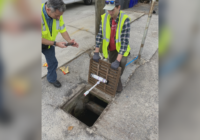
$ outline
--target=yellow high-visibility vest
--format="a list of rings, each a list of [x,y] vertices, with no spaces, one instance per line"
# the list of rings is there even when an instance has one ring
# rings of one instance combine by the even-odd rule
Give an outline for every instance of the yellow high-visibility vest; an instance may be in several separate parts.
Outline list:
[[[106,13],[101,16],[102,18],[102,29],[103,41],[102,48],[103,54],[105,58],[108,58],[108,48],[110,40],[111,33],[110,20],[111,16],[107,13]],[[116,41],[116,49],[119,53],[121,46],[121,34],[125,20],[128,18],[130,19],[126,14],[120,11],[119,20],[117,27],[115,39]],[[127,57],[128,56],[131,49],[129,44],[128,43],[127,51],[125,52],[123,56]]]
[[[53,19],[52,32],[52,36],[51,34],[47,23],[46,20],[45,16],[43,12],[43,6],[45,6],[44,2],[41,7],[42,19],[42,23],[41,27],[42,31],[42,38],[52,41],[55,41],[56,37],[58,33],[58,32],[62,33],[66,32],[66,28],[63,20],[63,15],[62,17],[61,15],[59,20],[55,19]],[[50,49],[50,45],[49,44],[48,49]]]

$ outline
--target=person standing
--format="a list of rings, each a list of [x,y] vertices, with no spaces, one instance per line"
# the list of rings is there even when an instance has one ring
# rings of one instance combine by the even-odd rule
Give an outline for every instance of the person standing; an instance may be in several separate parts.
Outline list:
[[[42,52],[45,56],[48,65],[48,69],[47,78],[48,82],[52,84],[56,87],[61,87],[61,83],[57,80],[57,75],[56,71],[58,64],[58,62],[55,55],[55,46],[57,46],[61,48],[66,48],[66,42],[56,42],[55,40],[58,33],[61,33],[62,37],[69,43],[70,43],[74,44],[71,46],[79,48],[77,47],[79,46],[74,39],[71,39],[67,31],[66,30],[65,24],[63,20],[63,14],[65,9],[65,5],[63,1],[61,0],[49,0],[45,3],[43,3],[41,8],[42,14]]]
[[[108,13],[106,13],[101,16],[102,18],[100,26],[98,35],[96,37],[96,47],[93,58],[94,61],[98,62],[100,58],[99,53],[99,48],[102,43],[102,50],[103,54],[106,59],[107,59],[109,55],[109,61],[111,64],[111,68],[116,70],[119,66],[122,68],[121,75],[123,74],[127,60],[128,55],[129,57],[130,51],[131,49],[129,44],[130,32],[130,19],[126,14],[121,11],[120,10],[120,5],[119,0],[114,0],[108,1],[106,0],[104,9],[108,11]],[[121,92],[123,90],[122,87],[121,78],[120,76],[119,83],[117,88],[117,92]]]

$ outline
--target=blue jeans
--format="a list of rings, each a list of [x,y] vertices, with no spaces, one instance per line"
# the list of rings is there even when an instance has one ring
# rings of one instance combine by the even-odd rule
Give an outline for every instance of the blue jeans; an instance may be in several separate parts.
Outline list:
[[[53,46],[51,46],[50,49],[42,49],[42,52],[45,56],[48,66],[47,80],[51,83],[54,83],[57,79],[57,75],[56,70],[58,66],[58,62],[55,56],[55,47]]]

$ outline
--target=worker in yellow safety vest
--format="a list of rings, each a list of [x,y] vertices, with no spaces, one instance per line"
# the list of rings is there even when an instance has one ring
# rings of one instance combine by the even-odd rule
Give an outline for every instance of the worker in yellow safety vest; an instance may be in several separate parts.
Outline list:
[[[55,56],[55,46],[57,46],[61,48],[66,48],[66,42],[56,42],[55,40],[58,33],[60,32],[63,38],[69,43],[74,44],[71,46],[79,48],[77,47],[80,46],[76,43],[74,39],[71,39],[67,31],[66,30],[65,24],[63,20],[63,16],[62,16],[65,9],[65,5],[63,1],[61,0],[48,0],[47,2],[42,4],[41,8],[42,18],[42,22],[41,26],[42,30],[42,52],[45,56],[48,65],[48,69],[47,78],[48,82],[52,84],[56,87],[61,87],[61,83],[57,80],[57,76],[56,71],[58,64],[57,60]]]
[[[96,37],[96,47],[93,58],[94,61],[98,62],[100,58],[99,53],[100,47],[102,44],[102,48],[103,56],[107,59],[109,56],[109,61],[111,64],[111,68],[116,70],[120,66],[122,69],[121,75],[122,75],[125,68],[125,66],[127,62],[127,57],[129,56],[130,52],[131,49],[129,44],[130,32],[130,19],[126,14],[121,11],[120,10],[120,5],[119,0],[106,0],[104,9],[108,11],[108,13],[103,14],[101,17],[101,22],[98,35]],[[120,77],[118,86],[117,91],[117,92],[121,92],[122,88],[121,77]]]

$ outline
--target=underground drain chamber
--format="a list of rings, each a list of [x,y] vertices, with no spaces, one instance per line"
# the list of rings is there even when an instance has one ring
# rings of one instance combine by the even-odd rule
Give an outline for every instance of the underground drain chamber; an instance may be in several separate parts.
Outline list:
[[[105,109],[115,96],[119,80],[119,78],[121,74],[121,67],[120,67],[116,70],[111,69],[111,64],[106,62],[102,60],[99,60],[99,64],[91,59],[90,60],[90,64],[88,76],[88,84],[82,86],[82,87],[75,89],[74,97],[71,98],[68,102],[64,104],[62,108],[66,113],[70,114],[83,123],[90,127],[94,125],[94,124]],[[94,74],[101,77],[109,82],[105,84],[105,83],[100,82],[102,83],[98,84],[94,89],[93,88],[87,96],[84,96],[84,93],[97,83],[97,80],[90,76]]]
[[[108,102],[99,98],[95,96],[91,93],[90,92],[88,96],[85,96],[83,95],[86,90],[84,90],[78,95],[71,99],[71,101],[64,105],[62,108],[64,111],[70,114],[83,123],[90,127],[94,124],[108,104]]]

